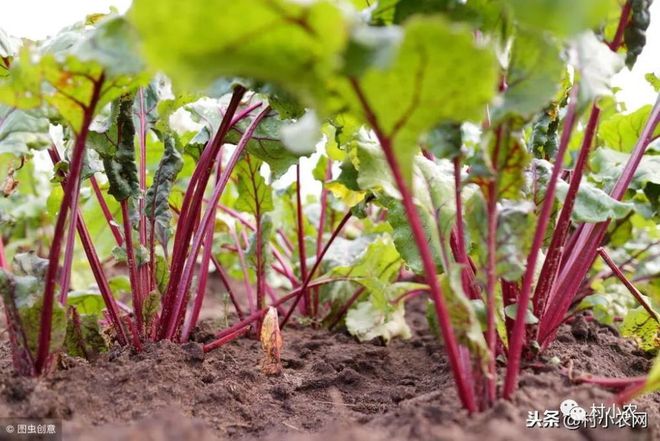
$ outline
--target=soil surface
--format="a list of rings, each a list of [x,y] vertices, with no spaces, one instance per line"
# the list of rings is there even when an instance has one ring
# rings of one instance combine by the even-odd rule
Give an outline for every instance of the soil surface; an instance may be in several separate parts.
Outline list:
[[[19,378],[13,374],[6,340],[0,343],[0,416],[63,418],[65,440],[301,440],[365,440],[369,441],[430,440],[617,440],[660,440],[660,393],[635,401],[640,410],[648,412],[648,429],[602,429],[526,428],[528,411],[557,410],[564,399],[572,398],[588,411],[593,404],[608,403],[612,394],[594,386],[573,384],[567,377],[567,372],[615,377],[643,375],[649,371],[651,359],[631,343],[618,337],[615,330],[580,320],[561,329],[557,340],[542,359],[526,367],[520,379],[521,386],[512,402],[500,401],[490,410],[470,417],[460,408],[440,342],[430,334],[418,301],[414,301],[407,317],[414,334],[409,341],[392,341],[387,347],[376,341],[360,344],[344,332],[331,333],[295,325],[284,329],[283,376],[269,378],[260,372],[261,350],[258,342],[245,337],[204,355],[198,342],[180,346],[166,342],[149,345],[139,355],[127,350],[113,350],[92,363],[71,357],[63,360],[65,367],[42,379]],[[194,337],[205,342],[222,324],[207,319]]]

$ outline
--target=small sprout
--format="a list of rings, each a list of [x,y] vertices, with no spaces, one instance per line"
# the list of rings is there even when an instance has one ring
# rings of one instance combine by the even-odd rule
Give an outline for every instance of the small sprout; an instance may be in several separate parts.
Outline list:
[[[261,342],[264,353],[261,370],[266,375],[280,375],[282,372],[282,366],[280,357],[283,343],[279,327],[278,314],[276,308],[270,306],[263,320],[260,337]]]

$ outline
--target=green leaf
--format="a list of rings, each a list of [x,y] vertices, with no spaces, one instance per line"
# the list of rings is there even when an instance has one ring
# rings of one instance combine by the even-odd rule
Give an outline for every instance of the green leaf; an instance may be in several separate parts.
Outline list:
[[[109,153],[99,152],[103,160],[104,167],[109,183],[108,193],[114,196],[116,200],[121,202],[131,197],[136,197],[139,193],[139,185],[135,160],[135,128],[133,120],[133,107],[134,95],[124,95],[112,104],[117,107],[116,116],[116,122],[110,130],[117,132],[117,140],[116,151]]]
[[[4,81],[0,83],[0,102],[23,109],[37,107],[45,104],[58,112],[52,116],[69,124],[76,132],[80,131],[85,107],[89,105],[95,84],[103,80],[108,81],[101,94],[97,109],[140,85],[146,79],[137,50],[135,34],[130,26],[122,17],[111,16],[102,20],[94,27],[81,23],[68,27],[50,39],[34,44],[25,44],[13,62]]]
[[[416,158],[416,168],[414,188],[415,202],[420,215],[424,232],[431,249],[438,272],[442,272],[444,265],[442,258],[442,247],[447,246],[450,232],[455,220],[455,212],[453,178],[453,172],[451,166],[445,163],[441,164],[432,162],[420,156]],[[386,197],[379,197],[379,202],[389,210],[387,219],[393,229],[393,237],[397,248],[409,267],[418,274],[423,274],[423,267],[417,246],[411,238],[412,234],[408,217],[401,203],[397,199]]]
[[[344,276],[349,277],[367,288],[374,288],[375,281],[380,281],[384,285],[388,285],[392,283],[402,263],[401,258],[394,244],[389,236],[383,235],[373,240],[366,248],[362,248],[362,252],[354,256],[350,261],[344,260],[343,265],[332,268],[331,274],[337,276]],[[371,289],[374,295],[383,296],[380,283],[376,289]],[[379,302],[380,307],[384,306],[383,302]],[[360,245],[353,242],[351,245]],[[364,241],[361,245],[364,247]]]
[[[145,200],[145,215],[149,220],[153,222],[154,232],[162,246],[166,249],[170,233],[170,229],[171,216],[169,203],[169,199],[172,187],[178,175],[183,167],[183,161],[179,152],[175,147],[173,138],[166,134],[163,141],[164,151],[155,174],[153,182],[146,193]]]
[[[539,159],[544,159],[548,160],[555,157],[558,148],[559,138],[558,132],[559,124],[559,105],[556,103],[551,103],[543,112],[534,123],[532,131],[532,136],[530,142],[532,151],[535,157]]]
[[[596,150],[591,160],[591,166],[594,173],[591,176],[594,181],[602,183],[606,193],[614,184],[619,178],[631,155],[605,148],[601,148]],[[643,156],[631,182],[630,189],[644,189],[649,183],[660,184],[660,156],[650,155]]]
[[[143,309],[143,320],[147,329],[149,329],[155,318],[156,318],[161,306],[161,293],[155,290],[150,292],[144,302]]]
[[[518,304],[512,304],[505,307],[504,310],[505,316],[511,319],[515,320],[517,316]],[[539,320],[528,307],[525,316],[525,324],[529,325],[538,324]]]
[[[630,153],[641,136],[642,132],[651,112],[652,106],[648,104],[629,114],[615,113],[601,123],[598,132],[598,137],[605,146],[611,149],[626,153]],[[653,134],[652,139],[660,135],[660,126],[658,126]]]
[[[99,354],[107,351],[107,344],[101,333],[96,315],[80,315],[77,310],[72,308],[68,319],[64,347],[67,355],[81,357],[90,360],[96,358]]]
[[[372,24],[381,26],[385,24],[399,24],[404,22],[412,16],[419,14],[434,14],[441,13],[456,21],[464,21],[485,30],[490,30],[501,24],[502,18],[502,5],[500,1],[484,0],[472,0],[468,1],[460,0],[379,0],[374,8],[372,6],[371,19]]]
[[[496,253],[496,274],[508,281],[518,281],[525,271],[527,258],[536,226],[535,205],[528,201],[513,201],[505,199],[499,201],[497,208]],[[485,200],[481,193],[475,193],[466,205],[466,220],[474,247],[473,252],[481,266],[485,268],[487,263],[487,227],[486,223],[487,213]]]
[[[423,147],[429,151],[438,158],[453,159],[461,155],[462,141],[462,132],[460,123],[446,122],[437,126],[426,135],[421,143]]]
[[[531,157],[523,141],[519,132],[506,128],[502,130],[502,134],[494,167],[497,172],[494,174],[497,186],[498,197],[514,200],[520,199],[522,195],[522,190],[525,184],[525,172],[530,161]],[[490,146],[492,152],[488,152],[488,158],[493,157],[497,141],[496,139],[492,139]]]
[[[0,104],[0,154],[9,153],[18,156],[22,156],[26,154],[31,150],[41,150],[51,145],[51,141],[49,133],[49,120],[32,111],[25,111],[5,106]]]
[[[247,212],[257,217],[259,217],[274,208],[271,188],[260,173],[262,161],[247,154],[237,165],[235,171],[237,178],[237,187],[239,196],[235,205],[236,209]]]
[[[275,180],[281,177],[290,167],[298,162],[300,156],[308,154],[310,152],[304,152],[294,153],[292,149],[287,148],[283,142],[282,137],[282,131],[286,132],[285,126],[290,129],[291,121],[282,121],[277,114],[272,113],[265,117],[257,127],[252,138],[248,142],[246,148],[249,154],[267,163],[270,167],[272,179]],[[252,121],[252,117],[248,117],[236,124],[229,132],[226,138],[226,142],[238,144],[240,138]],[[302,143],[309,146],[310,141],[308,140]]]
[[[105,304],[103,298],[99,292],[81,291],[70,291],[67,296],[67,304],[75,307],[78,313],[86,315],[99,315],[105,308]]]
[[[608,194],[601,190],[586,182],[581,182],[571,216],[572,220],[577,223],[596,223],[603,222],[609,219],[620,219],[626,216],[635,206],[631,203],[621,202],[611,198]],[[556,197],[561,204],[565,199],[569,186],[567,182],[560,180],[557,184]]]
[[[555,96],[558,90],[565,67],[560,57],[558,43],[535,31],[520,30],[514,40],[507,69],[507,81],[508,87],[503,95],[501,104],[493,109],[492,119],[497,121],[511,115],[518,115],[525,119],[529,119],[548,104]]]
[[[162,256],[157,254],[155,257],[155,276],[156,284],[158,291],[161,295],[164,295],[167,289],[169,283],[170,275],[168,264],[166,259]]]
[[[344,74],[350,76],[360,76],[371,67],[387,68],[395,56],[402,40],[403,34],[401,28],[396,26],[378,27],[362,25],[354,28],[351,34],[349,42],[344,56],[345,60],[343,71]]]
[[[12,318],[10,325],[13,333],[20,333],[25,339],[20,338],[16,341],[20,351],[29,351],[33,360],[36,356],[41,325],[41,314],[43,302],[43,280],[47,266],[47,260],[40,258],[33,253],[23,253],[16,256],[13,263],[13,268],[16,275],[0,270],[0,292],[3,297],[4,304]],[[56,301],[53,307],[53,313],[51,325],[51,338],[49,352],[52,353],[60,350],[63,344],[66,330],[66,314],[64,308]]]
[[[395,198],[400,199],[400,194],[397,188],[388,165],[380,147],[374,139],[367,138],[366,135],[361,137],[352,144],[355,146],[355,154],[353,162],[358,171],[357,178],[357,182],[359,189],[377,192],[381,191],[386,195]]]
[[[270,258],[269,246],[273,233],[273,222],[268,213],[259,217],[258,220],[260,222],[261,238],[261,249],[257,248],[256,232],[250,235],[248,243],[247,258],[252,268],[260,274],[264,274],[268,271]],[[262,267],[258,269],[258,262],[261,262]],[[260,261],[257,258],[257,252],[261,257]]]
[[[462,288],[461,265],[453,265],[447,273],[439,276],[442,290],[455,334],[458,341],[467,347],[478,359],[483,372],[487,372],[488,361],[490,357],[488,349],[474,305],[466,296]],[[426,315],[432,330],[440,337],[436,311],[432,301],[428,301]]]
[[[130,293],[131,289],[130,280],[128,276],[124,275],[118,275],[112,277],[108,279],[108,283],[115,297],[122,293]]]
[[[370,107],[383,135],[390,139],[404,177],[409,181],[412,176],[412,164],[420,135],[443,120],[461,121],[481,118],[484,107],[492,97],[496,82],[496,66],[493,52],[475,45],[472,33],[466,28],[452,24],[439,17],[414,17],[407,21],[404,27],[405,35],[396,57],[388,68],[373,67],[365,71],[357,80],[365,101]],[[347,88],[343,92],[350,107],[365,121],[370,120],[354,91]]]
[[[410,329],[405,321],[404,314],[404,304],[400,303],[393,311],[387,313],[375,307],[373,303],[369,302],[360,302],[346,314],[346,326],[350,334],[355,336],[361,341],[369,341],[380,336],[385,342],[389,342],[393,337],[400,337],[404,339],[409,339],[412,335]]]
[[[507,0],[517,21],[532,31],[547,30],[561,37],[566,37],[574,35],[584,30],[593,28],[605,20],[608,16],[612,3],[604,0],[584,0],[577,2],[570,0]]]
[[[646,351],[657,351],[660,347],[660,324],[652,318],[642,306],[628,311],[625,317],[620,329],[622,336],[632,338],[639,344],[640,348]]]
[[[176,0],[136,0],[128,14],[141,35],[147,59],[156,69],[162,70],[178,82],[197,87],[206,85],[218,77],[237,76],[275,83],[307,104],[311,103],[313,97],[325,95],[324,79],[339,66],[338,54],[343,48],[347,39],[347,24],[339,8],[331,1],[314,1],[304,2],[281,0],[262,2],[239,2],[231,0],[194,0],[183,3]]]

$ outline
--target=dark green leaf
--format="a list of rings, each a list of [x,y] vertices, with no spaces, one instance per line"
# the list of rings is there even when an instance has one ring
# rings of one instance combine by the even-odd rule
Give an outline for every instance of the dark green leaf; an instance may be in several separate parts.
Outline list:
[[[166,248],[169,237],[171,217],[169,199],[172,187],[177,177],[183,166],[183,161],[180,154],[174,145],[174,139],[170,136],[166,135],[163,142],[164,148],[164,152],[157,169],[151,187],[147,190],[145,198],[145,216],[152,222],[155,229],[154,233],[162,245]]]

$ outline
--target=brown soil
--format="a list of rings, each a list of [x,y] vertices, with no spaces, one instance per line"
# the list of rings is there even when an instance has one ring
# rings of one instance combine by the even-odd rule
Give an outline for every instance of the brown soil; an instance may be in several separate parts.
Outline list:
[[[388,346],[375,343],[358,344],[349,335],[293,326],[284,331],[283,376],[267,378],[258,370],[261,356],[258,342],[244,338],[204,355],[199,344],[180,346],[165,342],[147,346],[142,353],[114,350],[92,363],[77,359],[65,359],[67,366],[43,379],[18,378],[12,373],[6,341],[0,347],[0,416],[64,418],[64,439],[87,440],[279,440],[483,440],[496,441],[525,439],[546,440],[660,440],[660,393],[649,396],[635,402],[650,415],[648,430],[612,429],[588,429],[580,430],[525,428],[528,410],[556,409],[565,398],[571,398],[587,409],[594,403],[608,403],[610,393],[591,386],[571,384],[564,374],[571,364],[574,372],[616,377],[648,373],[651,360],[609,328],[595,325],[563,327],[555,344],[547,353],[547,359],[558,357],[560,365],[539,362],[526,368],[520,379],[521,387],[513,402],[499,401],[492,409],[470,418],[460,409],[440,343],[430,334],[419,307],[414,307],[408,317],[414,336],[410,341],[394,341]],[[211,321],[206,321],[196,337],[199,341],[210,337]]]

